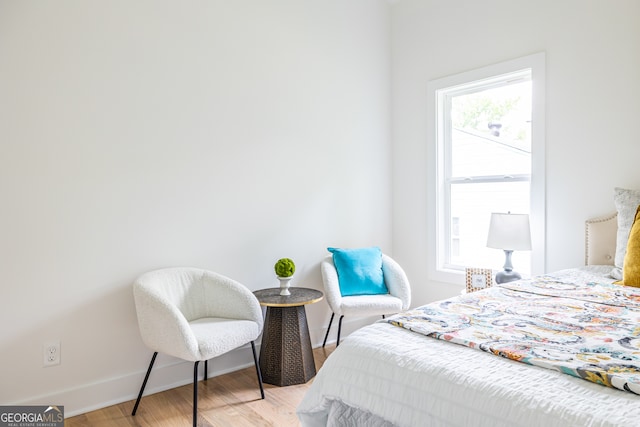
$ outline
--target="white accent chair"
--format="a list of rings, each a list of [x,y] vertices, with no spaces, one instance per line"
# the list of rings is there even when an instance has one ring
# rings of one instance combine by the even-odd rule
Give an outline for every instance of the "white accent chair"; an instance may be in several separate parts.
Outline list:
[[[390,293],[378,295],[341,296],[338,274],[334,264],[332,255],[328,255],[321,263],[321,270],[324,286],[325,296],[332,313],[323,344],[325,346],[334,317],[337,313],[340,317],[339,321],[336,347],[340,342],[341,325],[344,315],[362,316],[385,315],[400,312],[408,309],[411,302],[411,290],[409,280],[400,265],[387,255],[382,254],[382,266],[384,281]]]
[[[263,326],[262,310],[256,297],[243,285],[231,279],[216,273],[196,268],[169,268],[149,272],[139,277],[133,284],[133,291],[140,332],[144,344],[154,352],[132,413],[134,417],[158,352],[189,361],[194,362],[193,395],[193,426],[197,426],[197,396],[198,368],[199,362],[204,361],[204,380],[207,380],[208,360],[251,342],[252,351],[262,399],[265,399],[260,369],[256,354],[254,341],[261,333]]]

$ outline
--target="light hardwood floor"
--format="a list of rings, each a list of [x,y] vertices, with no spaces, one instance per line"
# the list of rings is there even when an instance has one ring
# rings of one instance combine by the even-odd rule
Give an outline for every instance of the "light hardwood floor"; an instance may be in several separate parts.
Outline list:
[[[261,399],[254,366],[245,369],[200,381],[198,391],[198,427],[210,427],[299,426],[300,424],[295,413],[296,407],[313,381],[299,385],[280,387],[264,384],[265,400]],[[192,426],[192,406],[193,388],[191,384],[163,392],[143,397],[135,417],[130,416],[135,400],[65,419],[65,427],[108,427],[130,426],[177,427]],[[320,368],[336,346],[328,346],[324,348],[314,349],[316,368]]]

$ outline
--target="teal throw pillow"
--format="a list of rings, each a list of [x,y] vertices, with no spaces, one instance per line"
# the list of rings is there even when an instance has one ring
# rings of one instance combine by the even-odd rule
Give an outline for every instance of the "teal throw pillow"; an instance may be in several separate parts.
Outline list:
[[[382,266],[382,253],[380,248],[376,247],[352,249],[340,249],[331,247],[327,250],[333,254],[333,259],[338,275],[341,296],[368,295],[387,294],[388,290],[384,281]]]

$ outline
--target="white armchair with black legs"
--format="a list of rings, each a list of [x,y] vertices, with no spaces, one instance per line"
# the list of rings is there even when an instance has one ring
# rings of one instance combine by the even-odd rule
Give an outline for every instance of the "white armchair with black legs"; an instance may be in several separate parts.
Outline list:
[[[390,257],[382,253],[380,249],[376,247],[369,248],[347,249],[327,248],[333,255],[328,255],[321,263],[321,269],[326,299],[332,313],[322,346],[325,347],[332,323],[336,313],[339,317],[336,346],[339,346],[342,321],[344,316],[383,316],[407,310],[411,302],[411,289],[409,281],[402,267]]]
[[[264,393],[259,365],[256,355],[254,340],[260,335],[263,325],[262,311],[258,301],[251,291],[241,284],[217,273],[195,268],[169,268],[150,272],[142,275],[132,284],[139,327],[143,342],[154,352],[131,415],[135,415],[156,357],[159,352],[194,363],[193,394],[193,427],[197,426],[198,365],[204,360],[204,380],[207,380],[208,360],[251,342],[261,396],[264,400]]]

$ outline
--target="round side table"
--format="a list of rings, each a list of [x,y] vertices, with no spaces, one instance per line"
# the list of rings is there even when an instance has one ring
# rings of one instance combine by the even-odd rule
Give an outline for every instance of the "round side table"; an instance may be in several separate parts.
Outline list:
[[[260,368],[264,382],[272,385],[283,386],[306,383],[316,375],[316,371],[307,322],[305,306],[322,300],[323,292],[314,289],[298,287],[289,287],[291,295],[287,296],[280,296],[280,288],[271,288],[259,290],[253,292],[262,306],[267,307],[260,353]]]

